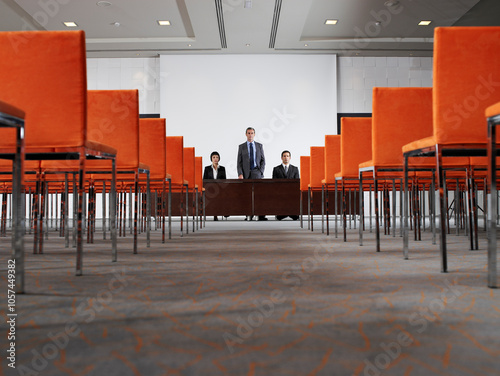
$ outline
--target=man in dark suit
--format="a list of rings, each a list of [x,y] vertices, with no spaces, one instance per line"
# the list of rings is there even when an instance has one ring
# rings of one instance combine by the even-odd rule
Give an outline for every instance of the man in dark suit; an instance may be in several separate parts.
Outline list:
[[[286,150],[281,153],[282,164],[273,168],[273,172],[272,179],[299,179],[299,171],[297,167],[290,164],[291,157],[291,153],[287,150]],[[275,218],[280,221],[288,216],[283,215],[279,215]],[[294,220],[298,220],[300,216],[296,215],[289,215]]]
[[[204,170],[203,179],[226,179],[226,172],[224,166],[219,165],[220,157],[219,152],[215,151],[211,153],[210,157],[212,164],[208,166],[206,166]],[[214,215],[214,221],[218,221],[218,217]]]
[[[255,133],[255,129],[249,126],[246,130],[247,141],[239,145],[237,160],[237,170],[239,179],[262,179],[264,175],[265,165],[265,158],[262,144],[254,141]],[[266,216],[259,216],[259,220],[267,220]],[[252,220],[253,216],[251,216],[246,218],[246,220]]]

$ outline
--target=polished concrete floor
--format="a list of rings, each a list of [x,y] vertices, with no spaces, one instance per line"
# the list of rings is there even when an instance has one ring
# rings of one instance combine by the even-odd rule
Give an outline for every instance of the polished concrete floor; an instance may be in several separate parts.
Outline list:
[[[402,260],[402,238],[382,235],[382,252],[375,253],[374,233],[364,232],[364,246],[358,246],[356,229],[348,229],[348,242],[321,233],[320,222],[315,222],[315,232],[302,229],[296,221],[245,222],[234,217],[227,221],[208,221],[205,228],[180,237],[176,221],[172,238],[162,245],[160,231],[153,232],[150,249],[146,247],[145,234],[139,236],[139,255],[132,254],[132,237],[119,238],[119,262],[111,263],[110,244],[97,232],[94,244],[85,245],[83,276],[75,277],[75,249],[64,249],[64,241],[51,232],[42,255],[32,255],[32,237],[26,235],[26,294],[17,295],[16,308],[15,370],[8,366],[7,324],[2,324],[2,354],[0,375],[243,375],[248,376],[271,375],[405,375],[500,375],[500,290],[486,288],[486,235],[481,232],[480,251],[468,251],[466,236],[449,235],[449,273],[440,273],[438,245],[432,245],[430,233],[424,233],[422,242],[410,242],[410,260]],[[0,238],[0,261],[3,284],[0,295],[3,315],[7,323],[7,263],[10,249],[9,238]]]

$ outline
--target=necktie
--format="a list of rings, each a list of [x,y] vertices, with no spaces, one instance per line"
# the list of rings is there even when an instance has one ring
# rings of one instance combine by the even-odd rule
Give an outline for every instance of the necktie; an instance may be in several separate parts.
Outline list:
[[[253,143],[250,143],[249,147],[250,151],[250,157],[249,155],[250,161],[250,167],[251,171],[255,166],[254,157]]]
[[[287,176],[288,170],[288,166],[285,166],[285,176]]]

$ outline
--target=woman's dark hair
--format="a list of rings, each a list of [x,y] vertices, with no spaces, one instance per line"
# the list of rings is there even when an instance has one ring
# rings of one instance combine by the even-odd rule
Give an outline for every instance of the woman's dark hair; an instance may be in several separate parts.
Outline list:
[[[210,157],[210,161],[212,161],[212,157],[215,155],[217,155],[219,158],[219,162],[220,160],[220,156],[218,152],[216,151],[215,151],[211,153]]]

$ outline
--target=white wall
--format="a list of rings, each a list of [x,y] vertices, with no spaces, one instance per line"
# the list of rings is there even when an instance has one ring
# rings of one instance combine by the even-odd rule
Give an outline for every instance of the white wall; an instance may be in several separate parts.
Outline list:
[[[210,163],[209,154],[216,149],[221,155],[221,164],[226,167],[228,178],[237,178],[236,164],[238,145],[246,140],[245,129],[250,126],[256,128],[256,140],[264,144],[266,159],[265,178],[271,178],[273,167],[281,163],[280,154],[285,149],[292,151],[292,164],[299,165],[299,156],[309,154],[309,146],[324,144],[324,135],[336,131],[336,55],[165,55],[160,57],[161,91],[161,116],[167,119],[167,135],[184,136],[184,145],[196,147],[196,154],[203,156],[205,166]]]
[[[338,66],[338,113],[372,113],[372,91],[373,87],[432,87],[432,57],[339,57]]]
[[[266,177],[270,177],[272,167],[280,162],[279,153],[287,147],[293,154],[292,163],[299,165],[299,155],[309,155],[309,146],[320,146],[324,144],[324,134],[336,134],[336,113],[356,113],[371,112],[373,87],[432,87],[432,57],[337,57],[333,55],[268,55],[179,56],[165,55],[165,68],[160,71],[160,58],[89,58],[87,62],[88,89],[139,89],[140,109],[141,114],[160,114],[167,118],[167,134],[172,135],[184,135],[186,146],[195,146],[197,155],[203,157],[204,164],[208,164],[209,153],[215,149],[221,153],[222,159],[221,163],[228,168],[230,177],[236,177],[236,146],[245,140],[244,131],[247,126],[255,126],[258,137],[263,141],[268,162]],[[181,74],[172,70],[181,69],[188,73]],[[290,122],[284,128],[282,118]],[[164,103],[160,99],[161,88],[163,92]],[[283,113],[296,117],[287,119]],[[337,77],[331,77],[335,68]],[[318,63],[311,62],[319,56]]]
[[[141,114],[156,113],[160,113],[160,100],[159,102],[160,89],[159,58],[89,58],[87,61],[87,85],[89,90],[117,90],[121,89],[126,90],[135,89],[139,89],[139,109]]]

